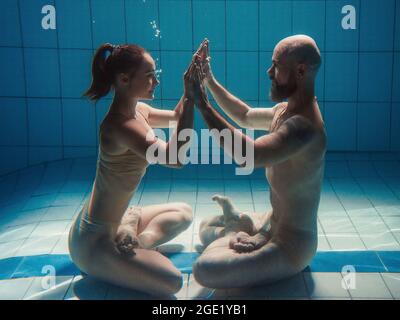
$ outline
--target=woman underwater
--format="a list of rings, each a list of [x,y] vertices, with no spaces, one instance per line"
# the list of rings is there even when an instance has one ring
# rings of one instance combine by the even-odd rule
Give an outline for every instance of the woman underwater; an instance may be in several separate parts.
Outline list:
[[[194,87],[198,57],[196,53],[184,77],[184,94],[174,110],[158,110],[138,100],[152,100],[154,91],[159,82],[156,76],[155,61],[145,49],[135,45],[114,46],[110,44],[104,44],[96,51],[92,65],[92,84],[84,95],[95,102],[114,88],[114,98],[100,126],[99,135],[99,150],[96,175],[90,198],[85,204],[73,224],[69,234],[69,249],[72,260],[82,271],[101,280],[117,285],[157,295],[172,295],[182,287],[182,275],[169,259],[153,248],[172,239],[189,227],[192,221],[192,209],[188,204],[178,202],[152,205],[141,207],[129,207],[130,202],[145,172],[150,160],[146,153],[150,146],[158,151],[158,156],[164,156],[166,161],[162,164],[174,168],[182,166],[176,156],[180,150],[185,148],[186,141],[177,141],[177,137],[182,130],[193,128],[194,106]],[[170,121],[177,121],[177,125],[170,140],[166,142],[154,136],[153,128],[167,128]]]

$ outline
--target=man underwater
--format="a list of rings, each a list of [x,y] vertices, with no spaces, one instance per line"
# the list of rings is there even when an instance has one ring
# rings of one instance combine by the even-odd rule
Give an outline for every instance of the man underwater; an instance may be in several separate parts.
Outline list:
[[[312,260],[317,249],[317,215],[323,178],[326,147],[326,134],[324,124],[314,92],[315,80],[321,61],[320,52],[314,40],[306,35],[295,35],[281,40],[275,47],[272,58],[272,65],[267,72],[272,82],[270,92],[271,99],[278,103],[272,108],[252,108],[226,90],[215,78],[211,71],[208,49],[208,40],[204,42],[202,52],[202,81],[199,94],[195,102],[209,128],[219,130],[230,130],[232,136],[239,137],[241,142],[254,149],[254,167],[266,167],[266,175],[270,188],[271,211],[259,217],[239,212],[227,197],[217,195],[212,198],[222,207],[224,214],[203,220],[200,227],[200,239],[206,248],[193,266],[194,277],[203,286],[223,289],[268,284],[301,272]],[[206,85],[216,102],[227,115],[241,127],[268,131],[269,133],[253,140],[229,124],[210,104],[205,89]],[[224,147],[223,138],[218,136],[220,146]],[[231,152],[235,161],[235,152]]]

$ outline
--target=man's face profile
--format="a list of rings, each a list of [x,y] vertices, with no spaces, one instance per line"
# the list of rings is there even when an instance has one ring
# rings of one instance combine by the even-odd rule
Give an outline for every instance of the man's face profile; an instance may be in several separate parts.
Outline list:
[[[275,51],[272,60],[272,65],[268,71],[268,75],[271,81],[270,96],[271,100],[276,102],[280,102],[294,94],[297,90],[297,86],[294,68],[292,64],[289,64],[286,59],[282,59],[282,55],[277,55]]]

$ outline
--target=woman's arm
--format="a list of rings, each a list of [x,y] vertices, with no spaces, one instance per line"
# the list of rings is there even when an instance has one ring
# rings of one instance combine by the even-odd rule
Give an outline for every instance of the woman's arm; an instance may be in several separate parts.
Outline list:
[[[174,110],[165,110],[152,107],[146,103],[140,102],[140,106],[146,113],[149,124],[152,128],[169,128],[175,126],[182,112],[183,108],[183,102],[184,96],[182,96],[180,100],[176,106]]]
[[[179,134],[185,129],[193,129],[194,107],[194,101],[188,98],[182,98],[182,113],[178,120],[177,126],[168,142],[165,141],[156,137],[152,131],[148,131],[148,128],[142,124],[137,120],[131,120],[126,122],[116,131],[117,139],[120,145],[128,148],[137,154],[137,155],[151,163],[156,163],[170,167],[182,167],[183,164],[179,156],[181,154],[185,154],[183,149],[188,148],[187,143],[190,139],[190,136],[186,136],[185,139],[178,140]]]
[[[180,108],[180,114],[178,119],[177,126],[168,142],[162,140],[157,138],[152,131],[148,131],[146,127],[136,120],[126,121],[119,131],[119,135],[118,140],[127,147],[140,156],[144,158],[149,162],[174,167],[182,167],[185,159],[186,161],[186,152],[189,147],[188,143],[191,138],[193,130],[194,110],[194,75],[196,67],[195,57],[184,75],[184,95],[182,99],[182,105]],[[183,137],[180,136],[182,132]]]

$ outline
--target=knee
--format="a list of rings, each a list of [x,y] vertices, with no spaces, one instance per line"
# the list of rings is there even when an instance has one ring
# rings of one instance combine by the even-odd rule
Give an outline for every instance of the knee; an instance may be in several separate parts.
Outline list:
[[[169,276],[165,284],[164,293],[166,295],[173,295],[175,294],[182,288],[183,284],[183,278],[181,273],[179,272],[177,272]]]
[[[178,203],[178,209],[180,216],[180,220],[181,224],[187,228],[193,221],[193,211],[191,206],[185,203]]]
[[[200,222],[199,231],[201,233],[208,230],[211,227],[215,227],[216,225],[212,223],[215,218],[216,217],[209,217],[211,218],[206,218],[204,219]]]
[[[200,222],[199,231],[201,234],[204,230],[205,229],[209,227],[209,225],[210,219],[205,219]]]
[[[221,278],[223,273],[219,272],[217,266],[211,260],[199,258],[193,265],[192,269],[193,275],[196,281],[201,285],[205,287],[212,288],[220,288],[220,284],[218,283]],[[218,277],[215,276],[218,275]]]

